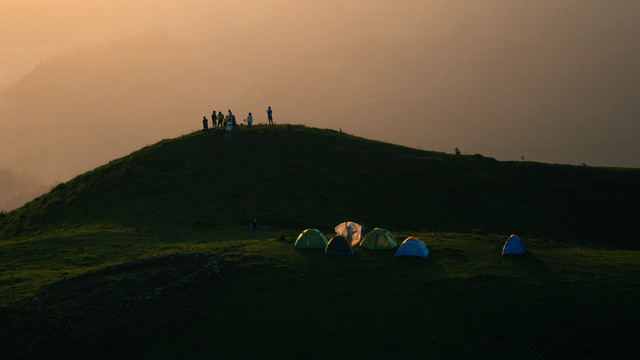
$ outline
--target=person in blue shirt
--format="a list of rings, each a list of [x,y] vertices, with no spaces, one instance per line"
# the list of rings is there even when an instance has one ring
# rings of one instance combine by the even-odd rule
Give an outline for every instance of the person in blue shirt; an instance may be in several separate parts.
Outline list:
[[[269,106],[267,111],[268,119],[268,123],[271,125],[273,125],[273,119],[271,107]]]

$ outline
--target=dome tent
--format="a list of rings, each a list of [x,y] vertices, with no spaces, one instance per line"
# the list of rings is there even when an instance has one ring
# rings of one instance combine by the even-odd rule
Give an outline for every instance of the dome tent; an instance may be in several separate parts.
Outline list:
[[[412,256],[424,258],[426,259],[429,253],[429,252],[424,242],[414,237],[409,237],[403,241],[403,242],[396,252],[395,256]]]
[[[329,241],[325,249],[325,255],[353,255],[354,252],[352,247],[348,240],[344,237],[340,235],[334,235]]]
[[[298,237],[294,245],[294,248],[299,249],[325,249],[328,243],[326,238],[320,231],[316,229],[311,228],[303,231]]]
[[[364,240],[360,243],[360,247],[371,249],[379,250],[386,249],[391,249],[396,247],[397,243],[393,237],[389,232],[384,229],[379,228],[375,228],[365,236]]]
[[[350,242],[351,246],[355,246],[356,244],[360,243],[361,239],[361,232],[362,228],[360,224],[350,221],[346,221],[336,226],[334,230],[335,230],[336,234],[341,235],[347,239]]]
[[[512,234],[505,243],[503,247],[502,255],[515,255],[513,254],[524,255],[526,250],[524,243],[521,238],[514,234]]]

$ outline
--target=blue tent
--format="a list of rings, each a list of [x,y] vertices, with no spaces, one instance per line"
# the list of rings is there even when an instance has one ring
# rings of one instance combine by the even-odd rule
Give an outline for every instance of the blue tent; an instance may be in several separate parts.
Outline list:
[[[512,234],[505,243],[503,247],[502,255],[506,255],[517,254],[524,255],[526,250],[524,243],[516,234]]]
[[[412,256],[424,258],[427,258],[429,252],[424,242],[414,237],[409,237],[405,239],[397,251],[395,256]]]

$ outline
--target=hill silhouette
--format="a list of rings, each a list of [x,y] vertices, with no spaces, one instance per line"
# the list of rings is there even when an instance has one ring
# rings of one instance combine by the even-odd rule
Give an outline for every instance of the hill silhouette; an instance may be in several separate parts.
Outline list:
[[[336,224],[347,219],[397,231],[438,231],[512,233],[550,238],[557,241],[588,242],[617,247],[638,247],[631,235],[638,232],[635,207],[640,200],[640,171],[636,169],[614,169],[521,162],[502,162],[479,155],[455,155],[419,150],[365,139],[335,131],[289,125],[257,126],[251,133],[242,127],[235,128],[232,141],[225,141],[221,134],[206,135],[199,132],[161,141],[74,178],[0,219],[0,237],[17,237],[63,227],[102,225],[149,229],[178,228],[230,228],[247,226],[250,219],[257,216],[261,225],[275,229],[331,228]]]

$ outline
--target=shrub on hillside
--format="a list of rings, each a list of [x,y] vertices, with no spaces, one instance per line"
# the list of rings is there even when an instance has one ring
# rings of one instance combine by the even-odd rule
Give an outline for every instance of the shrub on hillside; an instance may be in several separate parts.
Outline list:
[[[283,231],[280,231],[277,237],[276,238],[277,241],[286,242],[288,242],[288,240],[285,235]]]

